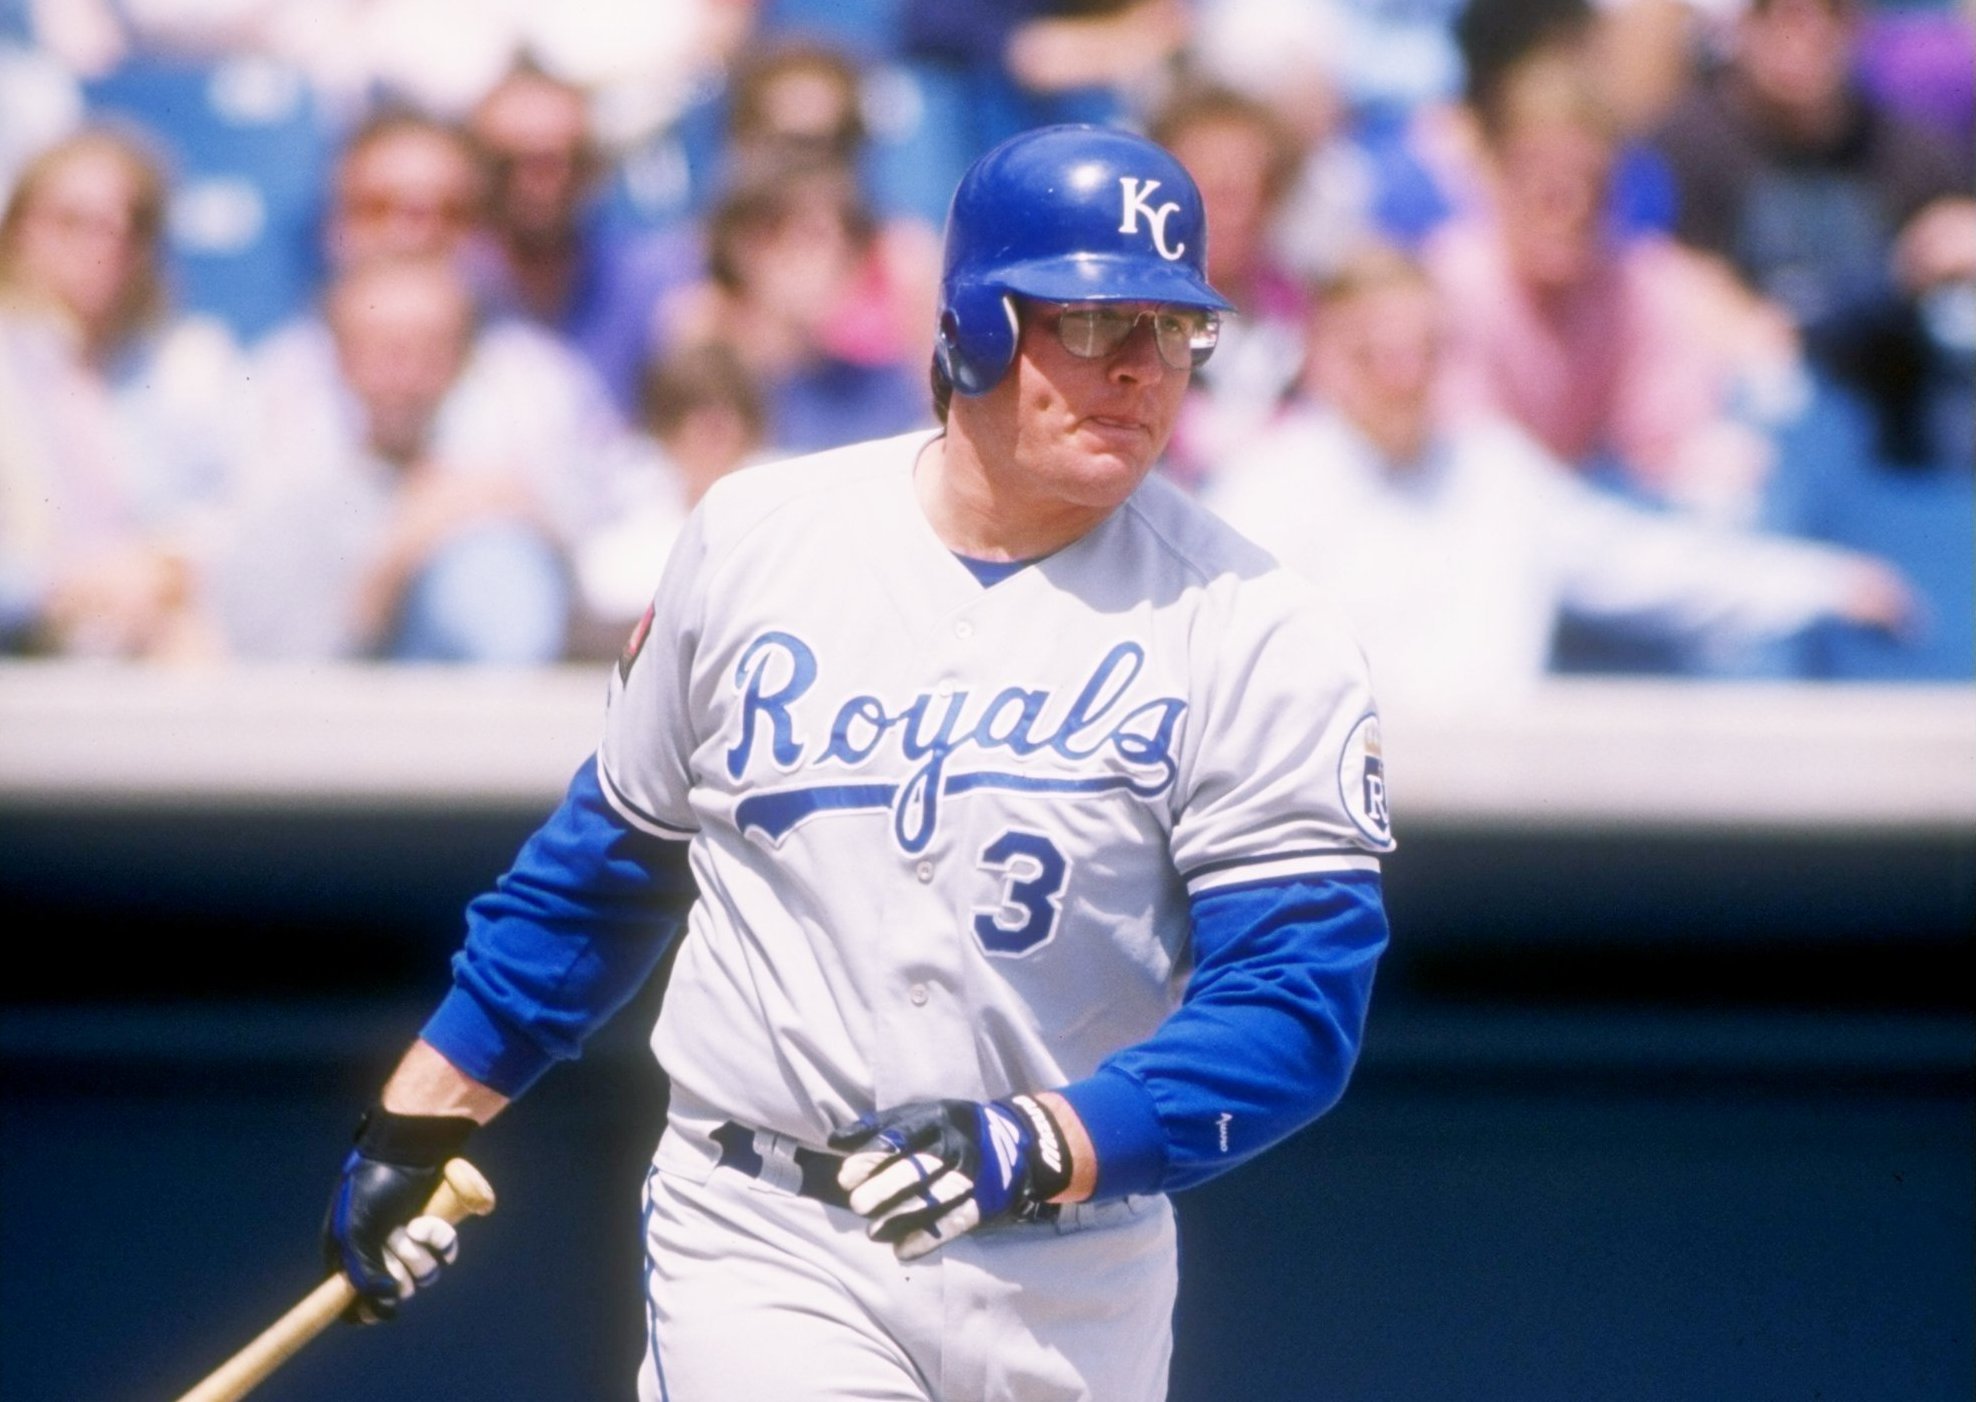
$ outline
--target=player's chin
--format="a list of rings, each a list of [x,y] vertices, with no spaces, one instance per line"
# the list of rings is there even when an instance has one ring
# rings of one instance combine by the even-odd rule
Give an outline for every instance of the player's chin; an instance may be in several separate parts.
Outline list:
[[[1132,492],[1150,470],[1164,444],[1165,435],[1146,425],[1087,420],[1079,425],[1076,440],[1080,459],[1078,475],[1093,489],[1102,492],[1108,488],[1117,493],[1121,501]]]
[[[1123,504],[1131,496],[1148,474],[1152,465],[1149,460],[1087,460],[1073,482],[1064,485],[1063,497],[1083,507],[1107,513]]]

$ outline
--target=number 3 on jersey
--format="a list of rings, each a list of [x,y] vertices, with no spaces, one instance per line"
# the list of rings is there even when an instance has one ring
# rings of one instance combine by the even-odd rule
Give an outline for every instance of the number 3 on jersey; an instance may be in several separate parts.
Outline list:
[[[1047,837],[1011,829],[984,847],[978,865],[1001,876],[1000,904],[992,909],[978,909],[973,924],[978,942],[991,955],[1022,955],[1040,946],[1052,936],[1061,908],[1061,893],[1068,875],[1068,861]]]

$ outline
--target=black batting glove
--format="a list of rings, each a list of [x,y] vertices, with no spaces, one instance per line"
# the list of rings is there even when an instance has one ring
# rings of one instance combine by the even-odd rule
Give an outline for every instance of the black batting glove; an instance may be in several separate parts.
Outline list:
[[[353,1322],[369,1323],[393,1318],[401,1301],[436,1278],[441,1268],[452,1261],[458,1247],[453,1227],[441,1219],[420,1214],[440,1182],[444,1164],[455,1156],[477,1124],[466,1117],[399,1115],[375,1106],[365,1113],[357,1128],[354,1147],[343,1163],[325,1219],[321,1241],[328,1269],[346,1273],[359,1293],[346,1317]]]
[[[869,1237],[892,1244],[900,1260],[912,1260],[979,1226],[1034,1219],[1071,1181],[1071,1159],[1066,1139],[1052,1114],[1034,1097],[1019,1095],[988,1103],[958,1100],[916,1102],[866,1118],[830,1137],[830,1147],[846,1155],[838,1177],[853,1210],[870,1219]]]

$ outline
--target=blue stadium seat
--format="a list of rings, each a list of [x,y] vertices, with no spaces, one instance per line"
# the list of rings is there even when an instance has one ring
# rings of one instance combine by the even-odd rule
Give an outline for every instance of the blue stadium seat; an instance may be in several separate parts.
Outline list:
[[[318,226],[334,139],[302,73],[268,59],[238,58],[206,62],[140,57],[84,87],[91,117],[134,125],[152,136],[166,160],[173,191],[166,233],[171,279],[179,310],[215,314],[244,339],[254,338],[297,311],[311,295],[321,271]]]

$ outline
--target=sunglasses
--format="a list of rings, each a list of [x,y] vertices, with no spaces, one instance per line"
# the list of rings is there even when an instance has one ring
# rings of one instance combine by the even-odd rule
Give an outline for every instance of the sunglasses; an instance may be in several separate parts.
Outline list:
[[[1102,359],[1120,350],[1142,321],[1150,321],[1160,358],[1169,369],[1196,370],[1208,360],[1218,341],[1220,320],[1218,312],[1174,304],[1161,304],[1147,311],[1106,304],[1070,305],[1055,309],[1055,332],[1064,349],[1080,359]]]
[[[431,219],[453,225],[463,225],[473,223],[478,212],[471,200],[460,196],[412,194],[408,192],[379,190],[356,192],[345,198],[344,205],[349,217],[359,222],[376,222],[403,216]]]

